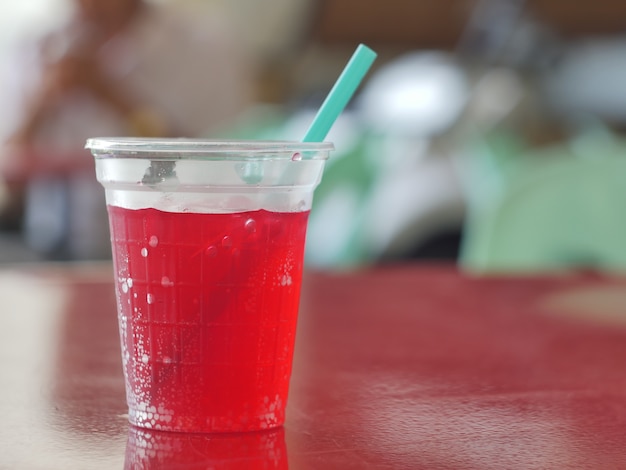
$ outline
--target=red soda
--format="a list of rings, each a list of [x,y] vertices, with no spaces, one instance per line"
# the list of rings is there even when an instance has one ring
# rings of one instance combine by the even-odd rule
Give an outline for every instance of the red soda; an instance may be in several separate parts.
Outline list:
[[[302,273],[304,245],[308,212],[279,213],[262,210],[234,213],[178,213],[149,209],[133,210],[109,205],[121,342],[130,422],[140,427],[172,431],[221,432],[247,431],[273,428],[283,424],[293,352]]]

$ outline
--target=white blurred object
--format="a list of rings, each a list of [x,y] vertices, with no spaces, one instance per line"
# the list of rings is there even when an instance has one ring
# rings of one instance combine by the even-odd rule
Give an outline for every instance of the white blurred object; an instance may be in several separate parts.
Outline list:
[[[363,91],[358,103],[361,114],[368,126],[383,133],[396,135],[431,136],[444,132],[457,120],[463,110],[468,99],[469,90],[465,74],[449,55],[437,52],[420,52],[405,55],[393,61],[372,76]]]
[[[6,1],[2,2],[2,15],[0,15],[0,55],[4,52],[4,48],[26,37],[39,34],[42,32],[61,25],[68,17],[71,11],[71,3],[67,0],[30,0],[26,1]]]
[[[492,128],[509,115],[520,103],[524,97],[524,85],[519,77],[513,70],[502,67],[496,67],[488,70],[476,83],[472,97],[468,105],[469,111],[467,118],[467,124],[480,130],[484,130]]]
[[[440,232],[459,226],[463,216],[464,206],[459,184],[453,166],[445,154],[430,159],[429,143],[432,138],[449,130],[458,122],[470,100],[470,87],[464,71],[449,54],[437,52],[417,52],[400,57],[376,73],[367,84],[357,105],[362,118],[368,127],[384,136],[377,148],[371,148],[369,157],[377,160],[377,179],[368,200],[367,218],[363,230],[369,252],[375,256],[402,256]]]
[[[603,39],[587,40],[571,47],[561,63],[551,70],[543,79],[543,88],[550,103],[558,110],[564,113],[583,112],[594,114],[602,118],[620,121],[626,121],[626,37],[615,39]]]
[[[440,156],[440,158],[430,158],[418,162],[411,168],[405,168],[401,171],[385,174],[378,182],[372,193],[368,210],[369,216],[363,231],[366,237],[366,243],[370,252],[375,256],[398,258],[410,253],[428,240],[442,233],[459,228],[465,212],[465,203],[455,166],[449,156]]]

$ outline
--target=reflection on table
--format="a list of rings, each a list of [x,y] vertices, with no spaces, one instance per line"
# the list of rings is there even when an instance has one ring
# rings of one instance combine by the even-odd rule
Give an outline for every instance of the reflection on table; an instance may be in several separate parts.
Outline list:
[[[547,277],[468,277],[450,267],[414,266],[382,268],[346,273],[309,272],[305,281],[286,427],[263,433],[234,435],[189,435],[140,430],[127,425],[111,266],[104,264],[36,265],[0,269],[0,417],[0,468],[56,469],[89,468],[179,468],[360,469],[365,468],[462,469],[619,468],[626,459],[626,439],[622,431],[626,420],[626,376],[623,371],[626,355],[626,279],[586,273],[564,273]]]

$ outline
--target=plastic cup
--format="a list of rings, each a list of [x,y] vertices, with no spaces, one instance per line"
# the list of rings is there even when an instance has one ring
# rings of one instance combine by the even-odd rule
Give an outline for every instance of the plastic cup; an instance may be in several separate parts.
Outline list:
[[[105,187],[111,237],[120,337],[130,424],[154,430],[190,432],[242,432],[276,428],[284,423],[299,301],[307,220],[313,195],[332,145],[328,143],[266,142],[220,142],[216,141],[103,138],[89,140],[86,145],[95,157],[97,179]]]

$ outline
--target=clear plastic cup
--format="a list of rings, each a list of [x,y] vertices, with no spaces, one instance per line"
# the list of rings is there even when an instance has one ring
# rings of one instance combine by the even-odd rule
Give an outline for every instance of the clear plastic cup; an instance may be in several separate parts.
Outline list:
[[[120,336],[130,423],[140,427],[159,430],[193,432],[240,432],[274,428],[283,425],[291,369],[301,282],[306,225],[315,187],[319,183],[332,143],[311,143],[252,141],[231,142],[187,140],[101,138],[88,140],[86,147],[95,155],[97,179],[105,188],[111,236]]]

